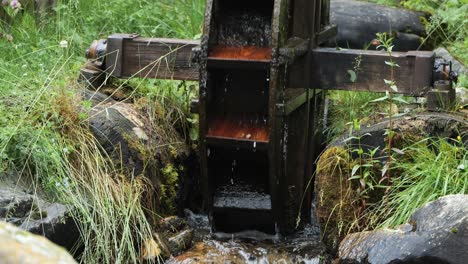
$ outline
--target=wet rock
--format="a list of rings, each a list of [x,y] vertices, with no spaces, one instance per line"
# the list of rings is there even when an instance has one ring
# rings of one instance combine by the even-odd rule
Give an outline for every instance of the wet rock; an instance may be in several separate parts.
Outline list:
[[[143,176],[149,180],[154,189],[148,193],[155,193],[154,197],[148,197],[147,202],[158,209],[160,213],[167,214],[174,213],[178,188],[179,173],[183,173],[184,168],[182,164],[190,151],[173,123],[166,123],[167,111],[160,103],[141,98],[134,103],[116,101],[98,91],[82,90],[81,94],[85,104],[91,105],[81,111],[86,112],[89,118],[89,126],[92,133],[102,147],[105,154],[109,156],[117,168],[121,168],[120,172],[129,179],[138,176]]]
[[[32,233],[44,236],[55,243],[71,250],[79,238],[79,233],[74,221],[70,215],[70,207],[59,203],[48,202],[38,194],[32,195],[17,189],[6,186],[0,187],[0,220],[6,221]]]
[[[104,94],[97,91],[92,91],[87,89],[83,89],[80,94],[83,100],[90,101],[93,107],[99,104],[111,103],[115,103],[111,96],[110,98],[109,96]]]
[[[43,237],[29,233],[14,226],[8,223],[0,222],[0,239],[1,243],[0,250],[0,259],[2,263],[9,263],[13,264],[18,263],[62,263],[60,264],[76,263],[76,262],[67,251],[52,243],[50,241]]]
[[[127,170],[127,175],[138,175],[142,173],[144,168],[144,157],[141,156],[139,145],[143,146],[148,142],[149,137],[145,130],[145,121],[132,104],[118,102],[103,94],[96,92],[86,91],[83,99],[92,101],[93,106],[91,109],[89,122],[91,131],[99,142],[114,161],[121,163]]]
[[[159,225],[159,230],[166,233],[175,233],[186,228],[188,224],[187,225],[187,221],[183,218],[181,218],[176,216],[173,216],[162,219]]]
[[[194,231],[188,227],[187,221],[183,218],[175,216],[171,216],[163,219],[160,223],[158,229],[157,228],[158,234],[157,234],[160,244],[164,245],[165,251],[168,252],[167,256],[177,256],[191,247],[194,237]]]
[[[436,49],[435,48],[434,53],[437,55],[435,56],[444,59],[445,61],[449,61],[452,62],[452,70],[458,73],[459,74],[463,74],[468,73],[468,72],[465,66],[459,61],[452,56],[448,50],[442,47],[440,47]]]
[[[172,255],[176,256],[187,250],[192,246],[192,242],[194,237],[194,231],[190,229],[181,232],[173,236],[168,238],[168,243],[167,245]]]
[[[460,264],[465,263],[468,258],[468,195],[449,195],[441,198],[422,207],[411,216],[409,223],[397,229],[386,229],[350,234],[340,243],[338,263],[369,263],[376,264],[399,263],[443,263]]]
[[[462,87],[458,87],[460,88],[456,88],[456,92],[457,100],[462,106],[464,106],[468,105],[468,88]]]
[[[362,49],[368,46],[376,37],[376,33],[381,32],[390,32],[395,36],[394,45],[394,51],[400,51],[417,50],[421,43],[422,36],[425,36],[425,29],[419,18],[425,14],[400,8],[393,8],[362,1],[344,0],[331,0],[330,14],[331,24],[338,25],[338,34],[335,41],[329,44],[331,47],[337,45],[344,48]]]
[[[184,209],[184,214],[188,224],[190,227],[199,230],[210,230],[211,226],[210,225],[208,216],[203,214],[196,214],[190,210],[188,209]]]

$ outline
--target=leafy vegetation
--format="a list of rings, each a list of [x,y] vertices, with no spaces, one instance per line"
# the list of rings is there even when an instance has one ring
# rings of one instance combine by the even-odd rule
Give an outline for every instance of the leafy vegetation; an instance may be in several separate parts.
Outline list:
[[[74,217],[80,228],[83,250],[80,260],[84,263],[135,263],[140,261],[140,250],[153,240],[152,231],[157,211],[151,208],[149,184],[143,177],[126,177],[121,167],[111,161],[90,133],[88,127],[89,102],[84,102],[75,94],[80,90],[75,82],[79,69],[85,62],[83,52],[94,39],[102,38],[117,32],[137,32],[146,36],[162,37],[197,38],[200,32],[203,16],[204,0],[181,0],[175,5],[171,0],[147,1],[59,0],[53,12],[36,15],[18,6],[0,6],[1,23],[0,32],[0,175],[8,172],[38,184],[38,188],[45,190],[52,198],[67,202],[73,209]],[[170,143],[174,143],[174,134],[187,132],[188,102],[194,94],[191,84],[135,79],[124,84],[116,83],[117,89],[122,90],[127,86],[131,86],[130,95],[140,110],[150,117],[150,124]],[[161,173],[170,187],[165,193],[169,196],[174,196],[174,180],[177,176],[177,170],[168,164],[160,168]],[[170,154],[174,152],[169,143],[165,151]]]
[[[136,32],[145,36],[197,39],[200,35],[205,0],[139,0],[135,1],[73,0],[59,0],[53,12],[37,16],[25,9],[0,5],[0,14],[7,18],[0,23],[0,175],[9,172],[36,183],[53,198],[62,200],[74,207],[74,216],[80,228],[84,251],[81,256],[82,263],[135,263],[140,261],[140,249],[153,240],[152,231],[157,212],[149,201],[149,184],[144,177],[126,177],[124,171],[108,157],[90,133],[88,127],[89,102],[84,102],[76,95],[77,87],[75,80],[80,67],[85,63],[83,52],[93,40],[119,32]],[[403,150],[405,159],[397,158],[392,169],[403,172],[393,179],[387,197],[374,210],[370,217],[375,225],[393,225],[404,222],[414,209],[426,202],[449,193],[467,193],[466,147],[459,142],[425,140]],[[170,143],[175,143],[174,133],[184,133],[194,140],[197,136],[195,130],[190,128],[189,123],[196,123],[196,119],[189,115],[188,102],[196,93],[196,86],[190,83],[137,79],[114,84],[119,91],[131,87],[127,92],[139,110],[149,117],[149,125]],[[389,1],[373,0],[426,11],[434,16],[425,22],[429,33],[426,41],[436,45],[446,45],[463,63],[468,61],[467,19],[467,0],[419,0]],[[374,113],[383,112],[392,114],[393,104],[370,104],[381,96],[370,93],[355,93],[335,92],[330,97],[336,106],[332,109],[334,127],[330,128],[334,134],[341,133],[350,122],[355,126],[369,122]],[[341,160],[347,167],[346,175],[360,182],[358,196],[340,192],[341,197],[369,199],[370,188],[379,184],[370,177],[375,168],[374,153],[361,153],[358,163],[350,162],[348,153],[340,152]],[[159,199],[168,199],[175,194],[174,186],[180,170],[175,164],[168,162],[158,168],[165,180]],[[168,143],[167,154],[176,156],[172,145]],[[350,78],[360,78],[357,66]],[[336,165],[321,166],[335,171]],[[150,154],[152,150],[142,149],[142,153]],[[358,205],[366,208],[369,203],[365,202]],[[462,82],[466,83],[466,77],[462,76]]]
[[[370,220],[370,226],[395,226],[407,222],[412,213],[425,204],[446,195],[455,194],[468,194],[468,151],[461,139],[455,142],[444,139],[437,139],[427,138],[403,149],[403,157],[398,158],[392,169],[399,172],[392,178],[392,182],[383,200],[376,205],[369,211],[367,216]]]
[[[341,134],[349,127],[357,133],[346,140],[358,144],[346,149],[347,155],[334,153],[338,151],[333,147],[323,154],[318,165],[318,174],[338,178],[334,185],[340,184],[336,195],[325,186],[325,192],[317,194],[329,200],[320,200],[324,207],[333,208],[328,213],[327,226],[333,240],[350,232],[379,227],[390,227],[407,222],[414,211],[426,203],[449,194],[468,194],[467,183],[468,179],[466,146],[459,140],[436,138],[429,138],[419,141],[418,135],[401,143],[391,139],[402,136],[393,131],[391,117],[400,113],[398,109],[410,102],[414,102],[413,98],[395,96],[391,95],[399,89],[393,80],[382,80],[382,86],[388,86],[388,92],[384,97],[371,93],[332,92],[329,97],[332,101],[330,135]],[[424,20],[428,34],[423,41],[435,47],[442,46],[447,47],[463,64],[468,62],[466,40],[468,33],[468,23],[466,17],[468,2],[462,0],[444,1],[420,0],[386,1],[372,0],[370,1],[393,6],[401,6],[430,13],[432,17],[428,20]],[[387,152],[386,162],[375,158],[375,153],[383,150],[373,149],[366,153],[360,145],[360,127],[380,120],[390,116],[390,124],[388,129],[386,142]],[[381,33],[377,38],[379,45],[391,55],[391,40]],[[359,78],[359,67],[348,70],[352,82]],[[458,87],[466,87],[466,75],[461,75]],[[386,63],[392,69],[397,66],[389,59]],[[348,179],[347,183],[342,178]]]

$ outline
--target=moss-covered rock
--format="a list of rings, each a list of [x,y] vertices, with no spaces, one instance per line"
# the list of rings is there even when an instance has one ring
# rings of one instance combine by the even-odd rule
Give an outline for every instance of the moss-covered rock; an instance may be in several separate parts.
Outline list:
[[[324,241],[330,249],[335,250],[342,238],[349,232],[355,232],[365,230],[369,221],[364,217],[365,209],[369,208],[369,205],[381,201],[385,193],[385,185],[391,182],[392,175],[398,175],[398,170],[390,168],[390,173],[383,173],[385,166],[389,161],[387,149],[389,142],[388,138],[389,120],[367,127],[364,127],[350,135],[346,134],[332,142],[320,158],[318,162],[315,188],[316,192],[316,208],[318,221],[320,225]],[[457,114],[433,113],[420,113],[414,116],[406,116],[393,119],[392,126],[393,136],[391,144],[393,158],[400,159],[406,159],[409,153],[405,153],[401,150],[426,138],[435,137],[446,138],[454,142],[459,141],[466,145],[468,141],[468,122],[465,117]],[[361,170],[364,164],[365,168]]]
[[[356,217],[353,208],[353,201],[355,201],[355,194],[353,193],[349,179],[350,163],[350,156],[347,150],[342,147],[330,147],[321,156],[317,165],[317,169],[315,189],[316,195],[316,210],[317,216],[322,232],[322,237],[327,246],[332,249],[337,247],[340,241],[346,234],[349,225]]]
[[[145,176],[151,183],[153,188],[148,194],[147,200],[149,204],[145,207],[157,209],[159,214],[171,214],[175,213],[178,188],[179,174],[185,169],[181,164],[188,155],[188,148],[185,141],[174,127],[165,120],[165,109],[157,102],[153,102],[143,98],[131,103],[120,102],[98,92],[84,90],[82,99],[90,101],[92,105],[89,115],[89,122],[91,131],[106,152],[116,165],[122,169],[122,173],[128,178],[139,176]]]

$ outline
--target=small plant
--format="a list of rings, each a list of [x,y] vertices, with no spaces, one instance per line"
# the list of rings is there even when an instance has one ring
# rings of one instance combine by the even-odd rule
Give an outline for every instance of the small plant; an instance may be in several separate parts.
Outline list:
[[[392,45],[393,37],[389,37],[388,33],[377,33],[377,40],[376,38],[377,49],[383,49],[388,54],[388,60],[384,63],[390,67],[390,80],[384,79],[384,82],[388,89],[386,92],[385,96],[376,99],[371,101],[371,103],[382,102],[387,102],[388,106],[387,115],[389,120],[389,124],[385,134],[387,137],[387,144],[386,148],[388,157],[388,161],[384,166],[382,170],[382,181],[386,180],[388,184],[390,181],[390,169],[392,160],[393,142],[392,142],[395,135],[395,131],[393,129],[393,119],[395,115],[394,110],[395,102],[401,102],[399,103],[409,104],[403,98],[402,96],[394,96],[394,93],[398,93],[398,88],[397,84],[395,80],[395,69],[400,67],[394,60],[392,54],[394,45]]]
[[[367,208],[371,204],[376,200],[374,196],[381,196],[377,190],[379,188],[386,188],[379,183],[378,171],[381,167],[381,162],[376,157],[379,147],[365,151],[361,142],[362,137],[371,136],[371,133],[361,134],[361,125],[358,120],[354,120],[350,125],[350,136],[343,142],[347,143],[347,150],[350,154],[348,162],[350,165],[348,175],[349,186],[356,195],[355,196],[356,201],[353,205],[356,212],[356,219],[349,229],[356,228],[360,229],[361,226],[366,224],[360,220],[363,213]]]

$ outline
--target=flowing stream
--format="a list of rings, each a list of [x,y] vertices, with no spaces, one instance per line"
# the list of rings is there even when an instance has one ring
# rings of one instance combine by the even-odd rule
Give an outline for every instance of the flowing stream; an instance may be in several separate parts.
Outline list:
[[[190,211],[186,211],[187,219],[190,226],[196,230],[196,236],[192,248],[180,255],[169,260],[167,263],[176,264],[203,263],[247,263],[252,264],[295,263],[316,264],[323,263],[326,255],[324,254],[325,250],[319,238],[319,228],[314,226],[309,226],[291,237],[283,238],[278,235],[271,235],[256,231],[245,231],[238,233],[231,234],[221,233],[211,233],[210,230],[207,216],[194,214]]]

